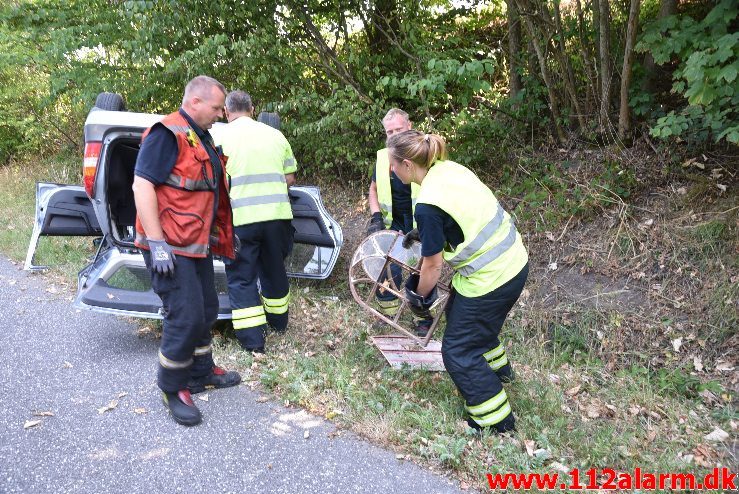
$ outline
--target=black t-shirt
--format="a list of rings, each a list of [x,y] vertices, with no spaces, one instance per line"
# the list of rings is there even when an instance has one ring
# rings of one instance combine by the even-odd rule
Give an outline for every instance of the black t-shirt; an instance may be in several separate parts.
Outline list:
[[[393,220],[390,228],[397,231],[402,231],[406,233],[413,229],[413,214],[412,207],[411,188],[410,184],[404,184],[391,169],[390,176],[390,180],[392,203],[392,214]],[[376,169],[372,177],[372,181],[376,181]]]
[[[455,220],[446,212],[436,206],[424,203],[417,203],[415,211],[415,217],[419,232],[422,246],[421,253],[422,257],[429,257],[441,253],[447,243],[453,250],[464,241],[464,236],[461,228]]]

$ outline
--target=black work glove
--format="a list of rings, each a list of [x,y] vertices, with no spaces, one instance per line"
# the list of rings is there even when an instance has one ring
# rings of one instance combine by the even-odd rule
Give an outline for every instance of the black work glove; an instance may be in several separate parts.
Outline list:
[[[385,229],[382,213],[381,212],[373,213],[371,219],[367,228],[366,232],[367,236]]]
[[[438,295],[436,285],[432,290],[427,297],[420,296],[416,291],[421,277],[417,274],[411,274],[405,284],[405,294],[410,308],[414,315],[421,319],[427,320],[434,319],[429,309],[437,299]]]
[[[151,261],[152,263],[151,270],[161,275],[171,276],[174,274],[175,262],[176,258],[172,248],[165,240],[148,240],[151,253]]]
[[[242,245],[239,236],[234,233],[233,236],[233,251],[235,256],[239,253],[242,247]]]
[[[420,235],[418,229],[414,227],[414,229],[407,233],[404,238],[402,244],[403,248],[407,249],[411,248],[414,241],[420,241]]]

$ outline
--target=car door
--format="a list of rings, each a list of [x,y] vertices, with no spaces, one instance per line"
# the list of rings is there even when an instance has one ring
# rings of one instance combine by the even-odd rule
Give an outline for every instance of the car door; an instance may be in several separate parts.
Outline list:
[[[40,236],[101,236],[102,232],[92,204],[83,187],[79,186],[39,182],[36,186],[36,209],[32,234],[24,266],[26,270],[33,271],[47,269],[47,267],[35,264],[34,257]]]
[[[92,261],[78,273],[78,292],[74,305],[79,308],[134,317],[161,318],[161,301],[151,288],[149,275],[140,252],[104,235]],[[337,261],[343,240],[342,228],[330,215],[323,206],[318,188],[307,186],[290,188],[290,198],[293,209],[295,234],[293,251],[286,260],[288,276],[298,278],[324,279],[329,276]],[[92,203],[81,186],[38,183],[37,187],[36,218],[25,266],[29,270],[46,269],[34,264],[33,258],[40,237],[50,235],[101,236],[102,231],[94,213]],[[214,259],[216,286],[220,302],[219,319],[230,319],[230,309],[224,263],[219,259]]]

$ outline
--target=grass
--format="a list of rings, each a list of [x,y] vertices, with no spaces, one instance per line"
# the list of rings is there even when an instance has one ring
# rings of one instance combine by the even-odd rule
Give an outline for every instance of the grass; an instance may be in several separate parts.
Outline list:
[[[642,335],[643,346],[629,344],[624,336],[632,332],[633,315],[606,307],[577,308],[570,306],[545,309],[528,302],[518,305],[502,333],[518,379],[507,388],[519,430],[510,436],[474,435],[464,422],[463,401],[447,374],[391,369],[368,339],[382,332],[351,298],[347,289],[346,263],[351,254],[346,248],[331,278],[324,282],[293,281],[289,332],[285,335],[268,335],[269,355],[257,356],[241,351],[223,324],[216,339],[217,360],[242,372],[248,385],[271,393],[286,405],[302,407],[405,457],[457,477],[475,488],[486,489],[485,473],[546,472],[564,468],[611,468],[628,472],[638,467],[654,472],[685,471],[703,474],[718,463],[736,467],[736,460],[725,444],[709,442],[703,437],[717,427],[734,434],[738,418],[733,395],[724,383],[697,375],[682,361],[654,361],[669,351],[649,345],[670,331],[681,311],[672,307],[675,315],[656,314],[663,319]],[[15,260],[24,259],[33,220],[35,179],[79,184],[79,159],[62,157],[39,163],[16,163],[0,170],[0,211],[10,222],[0,230],[0,251]],[[734,231],[725,220],[723,226],[709,222],[681,233],[680,259],[703,263],[731,257],[726,245]],[[581,207],[606,206],[608,194],[586,197],[594,185],[568,189],[557,174],[548,184],[572,192],[541,195],[540,211],[554,210],[559,202],[572,209],[557,210],[552,220],[544,213],[528,220],[543,230],[551,229],[552,221],[563,223]],[[38,260],[55,265],[55,273],[71,279],[93,252],[90,239],[42,238]],[[735,283],[722,279],[707,296],[710,319],[731,337],[738,319],[732,305],[739,296]],[[640,240],[620,234],[616,256],[627,256],[637,250]],[[624,177],[610,164],[599,177]],[[609,184],[619,198],[627,195],[616,187],[628,186],[618,182]],[[579,259],[583,266],[593,267],[592,259]]]

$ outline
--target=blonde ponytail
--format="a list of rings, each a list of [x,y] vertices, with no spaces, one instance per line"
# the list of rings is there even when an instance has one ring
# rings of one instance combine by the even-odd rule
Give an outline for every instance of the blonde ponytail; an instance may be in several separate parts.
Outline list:
[[[388,139],[387,144],[390,153],[401,160],[408,160],[425,169],[430,168],[437,160],[446,160],[446,144],[444,138],[436,134],[426,134],[416,130],[409,130],[392,136]]]

